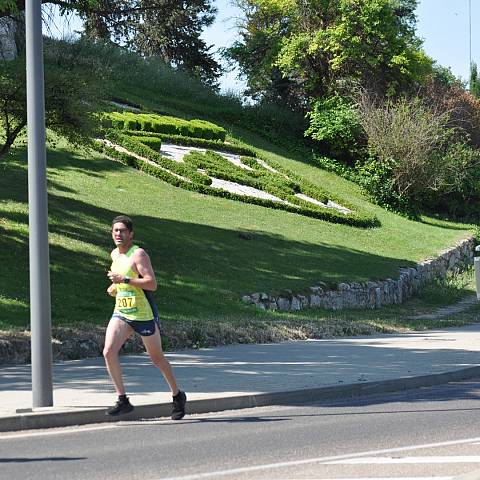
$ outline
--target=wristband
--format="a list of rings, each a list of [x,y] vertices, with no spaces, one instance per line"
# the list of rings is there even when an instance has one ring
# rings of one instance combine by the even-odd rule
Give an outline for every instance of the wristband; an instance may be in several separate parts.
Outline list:
[[[128,284],[130,283],[130,277],[126,276],[125,275],[123,283]]]

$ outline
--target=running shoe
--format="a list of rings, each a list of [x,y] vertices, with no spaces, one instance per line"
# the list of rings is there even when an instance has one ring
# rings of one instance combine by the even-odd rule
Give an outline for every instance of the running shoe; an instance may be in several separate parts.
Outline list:
[[[180,391],[177,395],[173,397],[172,411],[171,418],[173,420],[178,420],[182,419],[185,415],[185,407],[187,399],[185,392]]]
[[[111,407],[106,411],[106,415],[114,416],[118,415],[125,414],[132,412],[134,410],[134,406],[130,404],[128,397],[125,399],[118,399],[115,405]]]

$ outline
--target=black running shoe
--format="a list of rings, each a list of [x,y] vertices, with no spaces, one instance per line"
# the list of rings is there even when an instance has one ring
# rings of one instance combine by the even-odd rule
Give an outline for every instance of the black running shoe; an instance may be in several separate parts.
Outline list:
[[[106,411],[106,415],[114,416],[118,415],[125,414],[132,412],[134,410],[134,406],[130,403],[128,398],[124,399],[119,398],[114,406],[111,407]]]
[[[178,420],[182,419],[185,415],[185,407],[187,399],[185,392],[180,391],[177,395],[173,397],[172,411],[171,418],[173,420]]]

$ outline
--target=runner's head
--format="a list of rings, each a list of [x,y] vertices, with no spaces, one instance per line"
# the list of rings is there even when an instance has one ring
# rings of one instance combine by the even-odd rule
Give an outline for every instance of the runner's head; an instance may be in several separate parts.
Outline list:
[[[129,246],[133,239],[133,223],[131,219],[127,216],[123,215],[119,215],[112,220],[112,238],[114,242],[117,247],[125,247]]]

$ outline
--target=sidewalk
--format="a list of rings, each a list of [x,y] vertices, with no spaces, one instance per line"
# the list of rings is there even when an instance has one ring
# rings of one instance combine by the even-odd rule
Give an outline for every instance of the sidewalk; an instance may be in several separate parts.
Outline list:
[[[167,353],[180,385],[188,394],[187,410],[189,414],[275,404],[290,404],[311,400],[339,399],[372,393],[380,393],[449,382],[480,375],[480,323],[466,327],[396,335],[385,335],[292,342],[277,344],[242,345]],[[104,366],[103,357],[73,361],[59,362],[54,365],[54,407],[31,410],[32,403],[29,365],[5,366],[0,369],[0,431],[83,424],[116,420],[105,416],[105,408],[115,402],[116,397]],[[136,409],[132,414],[119,418],[126,419],[169,416],[171,397],[161,374],[151,365],[146,355],[122,356],[127,391]]]

